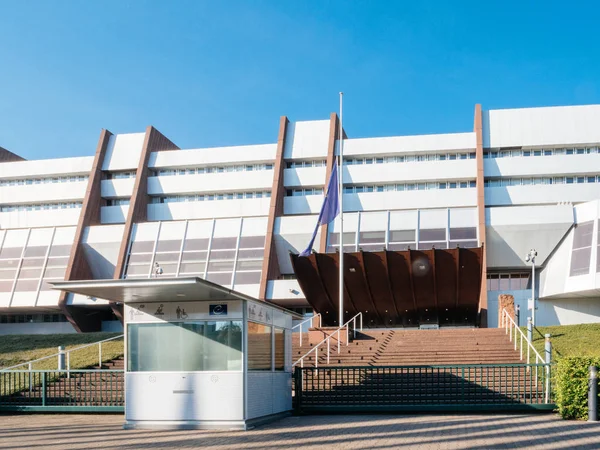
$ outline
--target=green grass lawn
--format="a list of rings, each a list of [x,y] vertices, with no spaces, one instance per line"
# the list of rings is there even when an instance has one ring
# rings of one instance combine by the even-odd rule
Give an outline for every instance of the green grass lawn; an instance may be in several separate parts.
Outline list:
[[[556,362],[561,358],[573,356],[595,356],[600,357],[600,323],[595,324],[590,324],[572,325],[541,327],[534,328],[533,333],[533,345],[543,358],[544,356],[544,335],[550,332],[553,349],[553,361]],[[526,327],[521,327],[521,328],[526,335]]]
[[[9,335],[0,337],[0,368],[7,367],[57,353],[59,345],[64,345],[67,350],[116,336],[121,333],[94,333],[74,334],[31,335]],[[71,369],[79,369],[98,365],[99,354],[97,344],[72,353],[70,359]],[[102,344],[102,362],[111,360],[124,354],[123,338]],[[57,369],[57,358],[51,358],[33,365],[33,370]],[[21,369],[27,370],[26,366]]]

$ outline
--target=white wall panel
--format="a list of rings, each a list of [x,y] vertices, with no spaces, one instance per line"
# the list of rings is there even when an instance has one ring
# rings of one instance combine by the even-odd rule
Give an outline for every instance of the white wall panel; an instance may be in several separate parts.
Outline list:
[[[365,212],[360,214],[360,225],[359,227],[361,232],[376,231],[387,230],[388,224],[388,212]]]
[[[119,178],[121,179],[101,180],[101,196],[104,198],[118,198],[131,197],[134,188],[135,178]]]
[[[446,229],[448,222],[448,209],[432,209],[430,210],[421,210],[419,216],[419,229]]]
[[[266,298],[270,300],[285,299],[293,299],[304,300],[305,296],[297,280],[269,280],[267,286],[267,291]]]
[[[329,138],[330,120],[290,122],[287,129],[284,153],[284,159],[308,159],[315,158],[324,159],[327,155]]]
[[[70,209],[44,210],[34,211],[24,211],[0,212],[0,226],[7,229],[14,228],[45,227],[48,226],[57,226],[76,225],[78,221],[81,212],[81,208],[72,208]]]
[[[118,205],[116,206],[105,206],[101,207],[101,223],[104,224],[123,223],[126,221],[129,207],[129,205]]]
[[[318,214],[322,206],[324,195],[308,195],[306,196],[298,196],[284,197],[284,214],[288,215],[305,214]]]
[[[8,186],[0,187],[0,204],[4,205],[23,204],[48,203],[65,201],[80,201],[84,198],[86,189],[88,184],[88,180],[84,181],[30,185],[19,186]]]
[[[148,193],[151,195],[168,194],[179,194],[207,192],[231,192],[253,190],[270,191],[272,187],[273,176],[274,170],[263,170],[259,171],[237,172],[230,172],[206,174],[168,176],[154,176],[148,178]]]
[[[85,228],[82,239],[82,243],[87,244],[121,242],[124,226],[125,225],[100,225],[98,226],[89,226]]]
[[[102,170],[117,171],[131,169],[137,169],[139,162],[142,148],[145,137],[145,133],[132,133],[128,134],[110,135],[105,157],[103,163]]]
[[[450,210],[450,218],[449,227],[452,228],[477,227],[478,225],[477,208],[454,208]]]
[[[514,157],[494,158],[484,159],[484,173],[486,177],[496,177],[543,176],[587,174],[594,174],[600,172],[600,154],[586,154],[582,155],[563,155],[531,157]]]
[[[154,204],[148,205],[148,219],[153,221],[158,220],[204,219],[209,218],[242,217],[263,216],[268,215],[270,203],[270,198],[249,199],[195,202],[182,202],[176,203]]]
[[[274,231],[274,235],[283,234],[294,234],[310,232],[314,229],[318,216],[316,215],[303,215],[305,216],[289,217],[284,216],[275,218]]]
[[[94,158],[93,156],[87,156],[85,157],[61,158],[57,158],[42,160],[21,161],[13,162],[4,162],[0,164],[0,178],[10,178],[14,179],[23,178],[31,178],[62,175],[69,175],[73,174],[84,175],[88,174],[91,170]]]
[[[598,125],[600,121],[600,105],[587,105],[585,106],[569,106],[534,108],[492,110],[483,112],[483,141],[484,147],[506,147],[552,145],[586,143],[600,143],[600,129]]]
[[[467,133],[439,134],[372,138],[349,139],[344,141],[344,155],[349,156],[372,155],[385,155],[406,154],[424,152],[470,150],[476,148],[476,137],[474,132]]]
[[[304,167],[302,168],[284,169],[284,186],[289,187],[294,187],[305,186],[314,187],[323,186],[326,181],[326,167]]]
[[[40,291],[37,300],[36,307],[58,307],[58,303],[60,294],[60,291]]]
[[[389,230],[415,230],[418,228],[419,214],[416,210],[409,211],[390,211],[390,223]]]
[[[166,152],[155,152],[151,153],[149,161],[149,167],[154,169],[161,168],[168,168],[189,167],[225,164],[229,165],[234,164],[252,162],[257,163],[273,161],[275,159],[277,146],[276,144],[265,144],[261,145],[253,145],[211,148],[178,150]]]
[[[244,420],[243,406],[244,402],[243,385],[243,374],[239,372],[201,372],[189,373],[126,372],[126,379],[127,386],[125,404],[125,420],[155,421],[168,420],[231,421]]]
[[[268,217],[251,217],[247,218],[244,218],[242,226],[241,236],[255,236],[266,235],[267,229]]]
[[[561,202],[585,202],[594,200],[600,198],[600,183],[584,183],[580,184],[563,184],[492,187],[485,188],[485,206],[530,205],[535,204],[539,205],[548,204],[555,204]]]
[[[344,194],[344,211],[357,211],[407,209],[419,209],[472,206],[476,205],[476,188],[463,188],[458,189],[411,191],[351,194]]]
[[[438,161],[422,162],[396,163],[390,163],[366,165],[358,165],[344,166],[344,184],[360,184],[365,183],[378,184],[416,181],[453,180],[471,180],[476,178],[476,159],[469,160]]]

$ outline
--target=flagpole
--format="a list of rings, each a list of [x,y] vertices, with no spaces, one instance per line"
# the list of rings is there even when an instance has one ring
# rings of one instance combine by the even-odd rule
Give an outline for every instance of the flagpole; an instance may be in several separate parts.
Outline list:
[[[340,108],[339,129],[339,153],[338,182],[339,196],[338,194],[340,212],[339,243],[339,322],[339,326],[344,325],[344,261],[343,254],[344,250],[343,243],[343,166],[343,126],[342,122],[343,114],[343,92],[339,92],[339,110]]]

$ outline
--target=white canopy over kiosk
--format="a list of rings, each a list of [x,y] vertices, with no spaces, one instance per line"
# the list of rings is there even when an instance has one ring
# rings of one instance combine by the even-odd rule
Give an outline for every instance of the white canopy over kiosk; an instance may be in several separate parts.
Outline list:
[[[142,280],[98,280],[59,282],[53,288],[124,304],[125,330],[125,427],[174,428],[231,428],[246,429],[254,423],[269,420],[291,411],[292,356],[291,345],[292,319],[300,317],[292,312],[198,278],[157,278]]]

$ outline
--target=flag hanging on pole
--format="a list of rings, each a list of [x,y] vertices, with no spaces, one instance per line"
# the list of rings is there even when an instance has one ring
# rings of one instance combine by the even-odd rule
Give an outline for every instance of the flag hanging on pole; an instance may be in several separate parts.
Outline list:
[[[337,161],[335,161],[327,189],[324,201],[321,209],[318,218],[312,237],[306,249],[298,255],[301,256],[310,256],[314,242],[319,226],[332,222],[338,215],[340,211],[338,177],[338,166]]]

